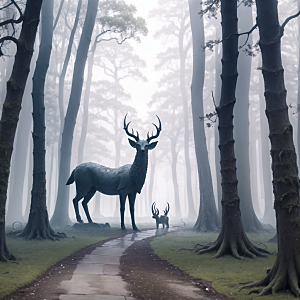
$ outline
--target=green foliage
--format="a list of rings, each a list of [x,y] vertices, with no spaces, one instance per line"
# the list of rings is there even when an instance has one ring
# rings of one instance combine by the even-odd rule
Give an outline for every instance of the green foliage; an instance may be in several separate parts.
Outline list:
[[[17,263],[13,262],[0,262],[0,298],[13,292],[17,289],[26,285],[34,281],[39,276],[52,266],[62,259],[82,248],[108,238],[120,235],[121,229],[111,229],[100,233],[74,232],[65,232],[71,237],[54,242],[52,241],[29,240],[19,239],[7,237],[7,244],[9,249],[17,258]]]
[[[122,43],[122,41],[129,38],[133,38],[140,43],[140,38],[138,34],[147,35],[148,31],[145,20],[140,17],[135,17],[136,11],[137,11],[135,6],[126,4],[124,0],[108,0],[101,3],[100,11],[99,12],[100,16],[97,20],[101,26],[101,32],[99,36],[107,32],[114,33],[118,35],[118,37],[111,36],[111,38],[117,39],[118,42]],[[97,42],[102,41],[97,39]]]
[[[238,286],[240,283],[251,282],[263,278],[268,270],[273,266],[276,256],[274,255],[264,258],[247,259],[247,261],[238,260],[229,255],[218,259],[210,259],[213,253],[209,254],[197,255],[192,251],[183,250],[181,251],[173,251],[182,248],[193,248],[197,243],[206,244],[215,240],[218,234],[203,234],[187,231],[182,231],[157,238],[150,244],[157,255],[166,260],[173,265],[184,271],[191,276],[204,279],[212,282],[212,285],[219,293],[227,295],[228,297],[241,300],[252,299],[254,295],[248,295],[249,290],[245,289],[240,292]],[[266,246],[271,253],[277,251],[277,244],[273,243],[266,243],[270,238],[274,236],[274,232],[263,234],[249,234],[248,236],[254,244],[262,248]],[[292,295],[285,291],[273,296],[267,296],[263,299],[295,299]]]

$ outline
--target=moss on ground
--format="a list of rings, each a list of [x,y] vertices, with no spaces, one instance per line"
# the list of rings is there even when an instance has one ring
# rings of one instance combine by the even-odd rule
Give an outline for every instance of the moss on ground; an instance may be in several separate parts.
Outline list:
[[[83,232],[63,231],[67,234],[68,238],[60,239],[60,241],[30,240],[30,241],[18,238],[7,237],[7,242],[8,248],[13,255],[17,258],[16,262],[9,261],[8,263],[0,262],[0,299],[5,296],[26,285],[32,282],[39,276],[46,272],[46,270],[62,259],[84,247],[94,244],[102,240],[121,235],[123,232],[119,229],[112,229],[97,232]]]
[[[276,256],[274,255],[263,258],[247,259],[247,261],[242,261],[235,259],[229,255],[222,258],[215,259],[211,259],[212,253],[197,255],[192,251],[173,251],[182,248],[193,248],[197,243],[204,244],[214,241],[219,234],[198,233],[190,231],[182,231],[177,233],[173,233],[160,237],[156,238],[151,242],[151,246],[156,254],[162,258],[168,260],[169,263],[184,271],[192,277],[204,279],[212,282],[212,286],[220,293],[236,299],[243,300],[255,298],[255,294],[248,295],[250,290],[245,290],[239,291],[238,284],[255,281],[265,277],[267,269],[271,268],[275,262]],[[277,244],[266,242],[274,236],[274,232],[263,234],[248,234],[249,239],[257,246],[264,248],[264,244],[270,253],[277,252]],[[267,296],[263,299],[294,299],[294,295],[287,291],[281,292],[275,296]]]

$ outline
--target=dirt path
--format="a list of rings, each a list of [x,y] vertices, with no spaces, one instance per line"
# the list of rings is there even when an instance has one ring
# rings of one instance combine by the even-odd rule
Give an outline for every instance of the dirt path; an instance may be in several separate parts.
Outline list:
[[[170,299],[174,300],[181,299],[185,300],[194,299],[212,299],[216,300],[231,299],[218,293],[211,287],[211,283],[205,280],[192,278],[184,272],[171,265],[165,260],[160,259],[151,248],[150,243],[154,237],[139,241],[126,249],[124,254],[121,258],[120,263],[120,273],[122,277],[127,283],[127,288],[131,293],[132,297],[143,300],[165,300]]]
[[[196,280],[174,267],[164,260],[155,255],[149,244],[154,237],[149,237],[155,234],[155,230],[145,232],[128,234],[123,237],[106,240],[80,250],[55,265],[33,283],[2,299],[4,300],[27,299],[45,300],[72,299],[110,299],[153,300],[182,299],[186,300],[193,299],[210,299],[219,300],[228,298],[219,294],[212,288],[210,283],[204,280]]]

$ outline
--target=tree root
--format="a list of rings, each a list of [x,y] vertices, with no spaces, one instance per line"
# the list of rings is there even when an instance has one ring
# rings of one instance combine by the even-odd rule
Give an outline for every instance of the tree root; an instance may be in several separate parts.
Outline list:
[[[65,233],[57,232],[55,233],[51,227],[45,228],[43,229],[36,226],[28,226],[26,225],[25,229],[22,231],[18,231],[10,232],[6,235],[13,237],[19,238],[23,238],[27,240],[33,240],[31,239],[40,240],[48,240],[57,241],[61,238],[65,238],[67,237]]]
[[[283,289],[287,289],[291,290],[294,295],[298,298],[300,297],[300,289],[298,284],[300,276],[300,259],[297,258],[298,253],[290,257],[282,255],[277,257],[275,264],[265,278],[255,282],[247,284],[241,287],[240,290],[247,288],[251,288],[261,286],[266,286],[261,289],[256,289],[249,292],[249,294],[256,293],[258,294],[258,297],[270,294],[275,295],[279,291]]]
[[[217,251],[217,253],[211,257],[214,258],[219,258],[227,254],[231,254],[235,258],[241,260],[245,260],[245,257],[254,258],[257,256],[260,257],[267,257],[263,254],[271,254],[267,250],[256,247],[252,244],[244,232],[239,235],[233,235],[235,234],[227,235],[223,234],[222,230],[220,234],[215,242],[205,245],[206,246],[201,245],[202,247],[195,250],[195,254],[202,254]]]

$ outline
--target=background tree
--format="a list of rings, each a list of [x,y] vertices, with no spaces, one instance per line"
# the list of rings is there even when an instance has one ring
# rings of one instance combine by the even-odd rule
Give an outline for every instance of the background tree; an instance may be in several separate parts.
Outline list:
[[[116,0],[109,0],[101,3],[101,9],[97,21],[100,27],[100,33],[96,36],[89,55],[88,62],[88,69],[87,76],[84,99],[83,117],[82,124],[81,135],[78,148],[78,164],[82,163],[83,153],[87,130],[88,118],[89,96],[92,80],[92,73],[96,48],[98,43],[105,41],[109,41],[114,40],[119,45],[123,44],[127,39],[133,39],[139,42],[140,40],[140,34],[147,35],[148,31],[144,19],[140,17],[135,17],[136,9],[134,5],[127,5],[124,1]],[[112,77],[115,82],[120,80],[115,75],[117,71],[112,72],[108,72],[108,76]],[[141,59],[138,63],[137,57],[132,54],[130,59],[128,56],[128,64],[130,65],[134,56],[139,66],[141,65]],[[129,72],[135,79],[137,75],[133,71],[132,65]],[[126,44],[126,46],[122,46],[126,53],[129,49],[129,44]],[[126,66],[120,68],[123,70],[129,67],[123,62]],[[115,46],[114,52],[115,54],[117,48]],[[122,78],[126,79],[129,75]],[[131,52],[133,52],[133,48],[131,47]],[[111,42],[110,45],[114,45]],[[107,55],[105,57],[109,59]]]
[[[96,18],[96,16],[99,0],[89,0],[84,23],[75,61],[73,75],[71,92],[68,107],[66,114],[62,136],[60,163],[59,171],[58,188],[57,199],[55,209],[51,221],[51,225],[59,225],[63,227],[72,223],[69,217],[68,209],[69,205],[69,187],[65,185],[70,174],[70,167],[73,135],[81,97],[83,81],[83,77],[88,51],[94,26]]]
[[[17,44],[17,51],[12,72],[10,79],[7,83],[7,91],[3,107],[0,125],[0,183],[1,187],[0,194],[0,261],[7,261],[7,259],[14,259],[14,257],[9,251],[6,244],[5,233],[5,207],[7,196],[7,190],[10,164],[17,124],[21,107],[22,100],[27,79],[29,72],[31,60],[34,48],[34,44],[42,2],[41,0],[27,0],[24,14],[19,10],[23,20],[22,27],[19,39],[11,36],[3,36],[0,40],[0,46],[5,41],[11,40]],[[16,23],[14,19],[6,20],[10,24]]]
[[[154,17],[160,20],[163,24],[160,29],[155,33],[155,37],[163,39],[167,39],[174,36],[176,44],[172,46],[173,52],[177,51],[177,60],[179,54],[179,59],[178,63],[180,71],[180,89],[182,100],[182,104],[184,112],[184,149],[186,172],[187,204],[188,202],[188,218],[191,222],[196,218],[196,214],[193,200],[190,156],[190,136],[189,115],[188,98],[186,88],[186,61],[188,53],[191,47],[191,37],[188,33],[190,29],[189,18],[189,11],[186,2],[175,0],[164,1],[166,0],[158,0],[159,8],[150,12],[149,16],[153,18]]]
[[[193,230],[204,232],[207,231],[218,231],[220,225],[220,221],[218,216],[214,197],[211,173],[208,156],[204,126],[204,122],[199,117],[204,116],[203,101],[204,76],[205,72],[205,52],[203,51],[204,41],[204,30],[203,17],[199,18],[199,13],[202,9],[202,5],[196,0],[189,0],[189,4],[190,20],[192,32],[193,46],[193,74],[191,88],[193,122],[193,126],[195,149],[197,161],[200,195],[200,204],[198,217]]]
[[[241,198],[240,205],[243,225],[245,232],[257,232],[264,231],[263,227],[256,215],[253,208],[251,190],[249,151],[249,95],[251,71],[252,56],[244,52],[246,51],[241,51],[239,55],[238,68],[238,75],[236,93],[236,97],[238,100],[234,108],[234,128],[235,150],[237,161],[237,166],[238,192]],[[251,3],[250,6],[242,4],[238,6],[239,32],[247,32],[253,27]],[[241,46],[245,43],[247,36],[239,38],[239,45]],[[249,38],[249,43],[252,44],[252,35]]]

